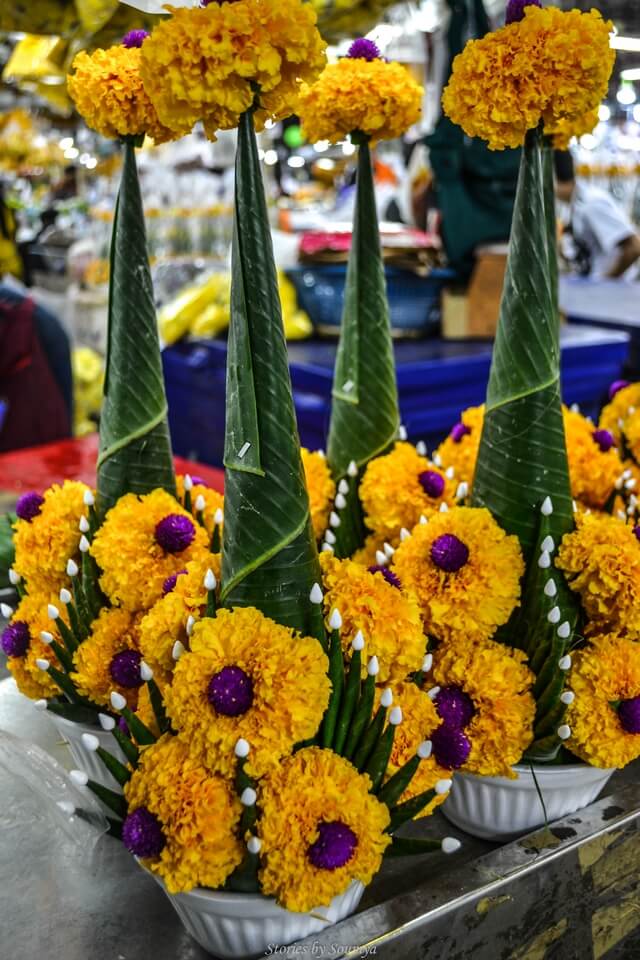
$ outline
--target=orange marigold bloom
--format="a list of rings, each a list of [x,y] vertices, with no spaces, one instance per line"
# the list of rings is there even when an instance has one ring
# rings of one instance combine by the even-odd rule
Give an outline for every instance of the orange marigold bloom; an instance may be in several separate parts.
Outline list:
[[[145,89],[140,74],[141,50],[135,47],[129,49],[123,45],[115,45],[106,50],[97,48],[91,55],[82,50],[75,58],[72,65],[73,73],[67,77],[67,88],[76,107],[88,126],[107,138],[136,137],[147,134],[159,143],[168,141],[189,131],[183,123],[178,133],[161,123]]]
[[[403,527],[410,530],[417,524],[421,516],[430,516],[438,511],[443,503],[453,506],[458,482],[449,478],[425,457],[420,455],[412,444],[398,441],[389,454],[375,458],[367,465],[359,489],[367,526],[379,538],[395,543],[399,540],[400,532]]]

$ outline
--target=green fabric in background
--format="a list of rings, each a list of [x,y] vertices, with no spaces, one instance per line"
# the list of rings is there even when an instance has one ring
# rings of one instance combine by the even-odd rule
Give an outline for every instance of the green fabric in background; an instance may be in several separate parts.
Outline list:
[[[508,241],[513,211],[521,153],[520,149],[491,152],[483,142],[466,137],[463,131],[442,114],[433,134],[426,138],[434,180],[436,200],[442,215],[443,244],[450,264],[462,280],[468,279],[474,266],[474,251],[478,246]],[[449,51],[449,74],[454,57],[462,50],[468,38],[482,36],[491,28],[481,0],[446,0],[452,13],[447,36]]]

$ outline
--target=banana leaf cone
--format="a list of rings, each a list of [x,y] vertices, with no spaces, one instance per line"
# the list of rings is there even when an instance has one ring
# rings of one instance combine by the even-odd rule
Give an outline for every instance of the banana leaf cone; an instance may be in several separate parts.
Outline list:
[[[563,535],[573,529],[573,514],[561,403],[559,327],[555,233],[552,211],[553,196],[550,164],[543,159],[542,134],[538,130],[528,132],[522,157],[505,283],[487,393],[485,418],[473,487],[473,505],[487,507],[505,530],[519,538],[527,562],[532,558],[538,531],[538,510],[548,495],[554,506],[551,534],[559,544]]]
[[[101,517],[126,493],[144,494],[160,487],[175,495],[176,489],[155,307],[148,259],[143,211],[133,141],[124,143],[124,162],[113,227],[110,276],[107,356],[103,406],[100,424],[100,445],[97,470],[98,510]]]
[[[321,605],[311,603],[309,596],[313,585],[321,579],[298,436],[275,267],[263,184],[251,112],[247,112],[240,121],[236,163],[236,199],[232,262],[232,285],[227,370],[225,455],[225,496],[221,599],[224,606],[255,606],[274,620],[309,635],[324,639]]]
[[[344,306],[332,391],[332,406],[327,455],[334,477],[338,481],[347,476],[349,464],[354,461],[360,473],[372,458],[388,452],[398,435],[400,420],[394,356],[391,334],[388,304],[375,201],[371,157],[368,142],[362,139],[359,148],[356,203],[352,243],[347,272]],[[365,532],[356,484],[350,482],[350,494],[336,530],[335,554],[339,557],[349,556],[364,543]]]
[[[534,743],[528,753],[530,759],[553,761],[562,745],[556,733],[563,710],[560,699],[565,679],[558,662],[570,646],[578,621],[578,602],[550,561],[540,559],[543,551],[551,545],[551,555],[574,525],[561,402],[558,285],[552,157],[541,130],[528,132],[521,162],[506,277],[487,394],[486,412],[473,487],[473,505],[487,507],[506,532],[518,536],[527,564],[521,605],[498,638],[526,651],[537,678],[534,691],[537,701]],[[555,589],[552,595],[545,593],[545,586]],[[561,625],[553,614],[561,613]]]

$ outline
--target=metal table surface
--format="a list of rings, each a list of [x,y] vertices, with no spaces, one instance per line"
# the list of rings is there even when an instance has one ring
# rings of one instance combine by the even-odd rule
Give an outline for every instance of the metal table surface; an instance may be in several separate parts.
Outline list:
[[[640,845],[640,777],[629,767],[625,775],[616,775],[605,792],[611,795],[584,811],[520,841],[500,847],[462,835],[437,814],[411,829],[417,834],[458,835],[464,844],[457,854],[390,860],[368,890],[357,914],[307,942],[297,943],[280,956],[379,956],[393,960],[406,957],[433,960],[625,960],[640,958],[640,880],[638,876]],[[207,955],[186,933],[163,892],[133,861],[119,842],[103,836],[89,854],[60,830],[47,805],[18,777],[4,772],[0,781],[0,924],[3,960],[203,960]],[[0,728],[42,746],[68,768],[71,759],[47,718],[16,692],[12,679],[0,680]]]

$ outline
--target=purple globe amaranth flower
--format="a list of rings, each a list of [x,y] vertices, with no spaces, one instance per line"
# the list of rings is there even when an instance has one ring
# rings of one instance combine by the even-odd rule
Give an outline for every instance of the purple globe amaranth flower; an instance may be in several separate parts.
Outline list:
[[[142,660],[142,656],[139,652],[132,650],[125,650],[114,655],[109,666],[109,670],[111,677],[116,684],[124,688],[134,689],[140,687],[143,681],[140,675],[140,665]]]
[[[609,400],[612,400],[615,395],[621,390],[625,388],[630,385],[629,381],[622,379],[612,382],[609,388],[608,393]]]
[[[155,537],[157,542],[167,553],[176,554],[181,553],[190,546],[194,539],[196,533],[194,524],[188,517],[181,514],[169,514],[157,523],[155,530]]]
[[[430,554],[432,560],[437,567],[445,572],[452,573],[459,571],[467,562],[469,558],[469,548],[458,537],[453,534],[443,534],[435,539],[432,544]]]
[[[19,519],[29,522],[35,518],[41,511],[44,499],[41,495],[34,491],[30,491],[22,495],[18,500],[16,506],[16,513]]]
[[[173,574],[166,578],[163,584],[162,591],[163,597],[170,593],[175,589],[178,577],[187,574],[187,570],[183,569]]]
[[[428,496],[435,499],[441,497],[445,488],[445,481],[441,474],[436,471],[430,470],[421,472],[418,479],[423,489]]]
[[[464,729],[475,715],[475,707],[472,699],[460,686],[450,685],[440,689],[434,700],[437,712],[444,724],[451,728]]]
[[[615,445],[615,440],[611,432],[605,429],[596,429],[592,435],[593,439],[603,453],[605,453],[612,449]]]
[[[145,40],[149,35],[149,33],[142,29],[135,29],[128,32],[122,39],[122,45],[129,49],[134,48],[140,48]]]
[[[371,40],[364,38],[357,38],[351,45],[348,52],[348,57],[352,59],[363,59],[369,61],[380,59],[381,55],[378,46]]]
[[[135,856],[143,858],[150,858],[159,856],[166,844],[166,840],[160,820],[143,805],[131,813],[124,819],[122,826],[122,840],[127,850]]]
[[[542,7],[541,0],[508,0],[505,18],[506,25],[520,21],[524,18],[525,10],[526,6],[533,6]]]
[[[31,638],[28,626],[24,621],[14,621],[5,628],[0,638],[0,646],[4,653],[9,657],[21,657],[25,655],[29,647]]]
[[[191,478],[194,486],[199,486],[208,487],[208,485],[204,479],[198,476],[194,475]]]
[[[308,859],[317,869],[332,870],[338,869],[350,862],[358,843],[358,838],[351,828],[341,821],[321,821],[318,826],[319,837],[307,850]]]
[[[464,436],[471,434],[471,429],[466,425],[462,422],[456,423],[449,434],[454,443],[460,443]]]
[[[247,712],[253,703],[253,682],[247,673],[241,668],[237,666],[227,666],[211,677],[207,690],[207,698],[218,714],[231,717],[241,716]]]
[[[621,701],[618,708],[618,717],[623,728],[627,733],[636,734],[640,734],[640,696]]]
[[[444,768],[452,770],[459,769],[467,760],[471,750],[471,744],[469,739],[458,727],[451,727],[444,723],[432,733],[431,738],[433,753],[437,763]]]
[[[368,567],[368,572],[373,573],[381,573],[387,583],[401,590],[401,582],[396,573],[395,573],[387,567],[382,565],[373,565]]]
[[[129,736],[130,734],[129,728],[127,723],[123,717],[119,717],[117,721],[117,727],[125,736]]]
[[[638,525],[633,528],[633,532],[639,542],[640,540],[640,525]]]

